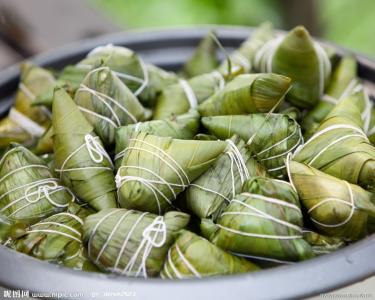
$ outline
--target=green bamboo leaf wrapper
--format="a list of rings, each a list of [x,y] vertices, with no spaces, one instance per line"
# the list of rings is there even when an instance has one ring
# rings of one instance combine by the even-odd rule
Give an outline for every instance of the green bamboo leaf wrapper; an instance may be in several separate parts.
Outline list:
[[[225,84],[225,78],[217,71],[196,76],[187,80],[181,80],[177,83],[165,87],[157,98],[153,119],[164,119],[174,115],[180,115],[189,111],[189,109],[196,109],[196,107],[215,93],[223,89]]]
[[[372,108],[371,111],[371,117],[369,126],[369,130],[368,130],[367,134],[369,138],[369,139],[374,146],[375,144],[375,108]]]
[[[279,104],[289,90],[291,81],[290,78],[281,75],[273,74],[244,74],[236,77],[231,81],[220,91],[219,91],[198,106],[198,111],[202,116],[229,115],[236,115],[254,113],[268,112]]]
[[[10,238],[12,234],[12,229],[15,223],[4,215],[0,214],[0,244],[4,244],[5,245],[9,243],[10,242]]]
[[[21,64],[21,75],[19,87],[15,99],[14,108],[25,116],[44,127],[48,127],[50,123],[50,112],[44,107],[32,107],[33,103],[39,95],[42,95],[49,92],[54,89],[56,82],[52,74],[47,70],[28,63]]]
[[[187,230],[182,230],[175,242],[171,247],[168,252],[167,258],[160,274],[162,278],[177,279],[200,278],[212,276],[229,275],[260,270],[256,265],[244,259],[232,255],[224,251],[207,240]]]
[[[12,142],[26,145],[27,146],[31,145],[35,139],[30,132],[26,130],[21,126],[8,117],[4,117],[0,122],[0,149],[4,149],[8,147]]]
[[[69,206],[67,212],[59,213],[49,217],[27,228],[21,237],[12,242],[11,247],[17,250],[42,260],[46,260],[58,264],[78,270],[89,271],[97,271],[97,268],[89,261],[82,243],[82,228],[84,219],[93,212],[74,203]]]
[[[370,190],[375,186],[375,148],[368,140],[366,135],[362,129],[363,123],[356,96],[352,95],[340,102],[330,113],[322,123],[315,134],[302,146],[294,153],[294,160],[298,162],[305,163],[326,173],[358,185]]]
[[[215,224],[211,223],[205,218],[201,225],[204,234],[216,245],[224,249],[241,255],[249,258],[254,257],[262,260],[275,260],[288,263],[290,262],[308,259],[314,256],[311,248],[308,243],[303,240],[302,233],[302,214],[299,206],[298,197],[289,183],[273,179],[257,177],[252,179],[246,183],[244,188],[245,192],[236,196],[227,207]]]
[[[53,120],[55,164],[56,169],[60,176],[62,182],[72,190],[80,199],[89,204],[97,210],[108,208],[116,207],[116,188],[113,173],[113,166],[111,160],[105,151],[101,142],[94,132],[94,128],[85,118],[68,94],[61,88],[55,90],[53,106]]]
[[[311,137],[319,126],[319,125],[326,117],[335,105],[342,99],[349,95],[357,83],[357,63],[354,57],[350,56],[347,56],[342,58],[333,73],[325,94],[315,107],[310,110],[303,119],[302,127],[306,132],[305,137]]]
[[[373,217],[375,213],[375,206],[371,201],[371,194],[360,187],[326,174],[309,166],[293,161],[289,163],[290,179],[298,192],[301,202],[306,209],[310,218],[321,233],[331,236],[341,238],[350,241],[354,241],[365,236],[367,232],[368,215]]]
[[[303,235],[304,239],[312,246],[313,253],[317,255],[322,255],[330,253],[339,249],[345,246],[345,242],[340,238],[327,236],[309,230],[305,230],[303,231]]]
[[[57,178],[55,178],[50,170],[43,160],[22,146],[16,144],[12,144],[11,148],[5,153],[0,161],[0,213],[12,221],[27,224],[32,224],[42,219],[51,215],[65,210],[70,202],[75,199],[73,194],[66,188],[60,185]]]
[[[187,188],[191,182],[192,182],[209,168],[226,148],[226,143],[219,141],[208,141],[186,140],[173,139],[169,137],[160,137],[141,132],[135,132],[131,137],[120,167],[116,176],[116,182],[118,190],[119,202],[121,207],[161,214],[166,210],[171,208],[172,201],[176,199],[177,195]]]
[[[269,42],[260,49],[257,54],[254,62],[258,71],[265,72],[273,72],[287,76],[292,79],[292,88],[287,96],[287,100],[291,103],[301,108],[310,108],[314,106],[323,95],[324,89],[329,79],[331,70],[331,64],[326,52],[318,43],[314,42],[305,28],[301,26],[298,26],[293,29],[285,36],[274,39]]]
[[[274,33],[273,26],[270,22],[263,23],[251,33],[250,37],[245,40],[240,46],[229,55],[229,59],[231,64],[232,73],[234,71],[241,70],[237,73],[248,73],[253,70],[253,61],[257,52],[263,45],[274,37]],[[220,72],[225,75],[229,75],[228,72],[228,59],[222,62],[219,68]]]
[[[211,30],[207,35],[202,38],[197,47],[192,55],[185,63],[182,68],[182,72],[181,72],[184,77],[189,78],[193,77],[213,71],[218,65],[217,52],[216,54],[217,48],[217,44],[214,38],[215,33]]]
[[[269,174],[274,177],[281,177],[287,174],[284,161],[288,153],[295,151],[299,145],[303,143],[303,139],[300,127],[294,119],[286,115],[273,114],[255,114],[243,115],[206,117],[202,118],[202,124],[210,133],[221,139],[227,139],[236,134],[247,143],[249,149],[255,158],[266,167]]]
[[[151,106],[158,93],[162,90],[164,86],[171,84],[177,81],[176,75],[170,72],[167,72],[153,65],[144,63],[140,57],[136,53],[129,49],[124,47],[110,45],[100,46],[94,49],[88,54],[86,58],[81,61],[75,66],[70,66],[64,69],[59,79],[65,82],[74,89],[78,89],[80,84],[88,72],[99,65],[104,65],[110,68],[125,84],[144,104]]]
[[[172,211],[167,213],[163,216],[159,216],[149,213],[123,209],[107,209],[86,218],[84,225],[84,233],[83,238],[87,246],[88,252],[91,259],[101,270],[116,273],[121,275],[150,277],[157,276],[162,268],[166,256],[169,248],[173,242],[179,230],[185,227],[189,221],[189,215],[180,212]]]
[[[251,153],[246,147],[245,142],[235,135],[228,142],[228,146],[226,152],[222,154],[210,168],[191,184],[185,193],[187,208],[200,218],[211,218],[215,220],[229,203],[232,198],[241,191],[244,182],[254,176],[265,176],[266,172],[263,166],[253,159]]]
[[[115,136],[115,132],[118,127],[129,124],[133,124],[146,119],[148,114],[135,96],[114,73],[107,67],[100,67],[89,72],[81,84],[75,95],[74,101],[86,118],[93,126],[96,132],[106,146],[110,146],[114,144]]]
[[[38,155],[50,153],[54,152],[53,151],[53,128],[51,125],[38,140],[33,151]]]
[[[142,131],[153,135],[173,138],[178,139],[192,139],[198,131],[200,123],[199,121],[200,115],[194,110],[192,110],[187,113],[179,116],[173,116],[167,119],[159,120],[153,120],[130,125],[119,127],[116,131],[116,143],[115,154],[116,152],[115,161],[117,170],[121,164],[121,161],[124,154],[124,150],[127,146],[130,135],[134,132]]]

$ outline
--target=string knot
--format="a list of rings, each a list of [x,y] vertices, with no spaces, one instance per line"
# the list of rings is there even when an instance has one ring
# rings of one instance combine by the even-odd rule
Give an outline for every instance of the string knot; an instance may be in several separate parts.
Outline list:
[[[153,247],[159,247],[163,246],[166,240],[166,225],[162,216],[158,216],[150,225],[145,228],[142,234],[144,239]],[[158,242],[157,236],[158,238],[159,234],[161,234],[161,240],[160,238]]]
[[[41,186],[40,183],[32,185],[26,189],[24,194],[25,196],[26,201],[27,201],[32,204],[37,202],[42,198],[45,196],[48,200],[49,196],[49,192],[61,188],[57,183],[56,181],[49,181],[45,182],[42,182]],[[37,186],[37,191],[32,191],[32,189],[36,188]],[[31,196],[35,195],[36,193],[36,196],[33,200]]]
[[[94,162],[99,163],[103,162],[104,156],[106,155],[105,151],[101,145],[97,140],[97,137],[93,137],[92,135],[88,134],[86,134],[85,137],[85,141],[86,147],[89,153],[90,157]]]

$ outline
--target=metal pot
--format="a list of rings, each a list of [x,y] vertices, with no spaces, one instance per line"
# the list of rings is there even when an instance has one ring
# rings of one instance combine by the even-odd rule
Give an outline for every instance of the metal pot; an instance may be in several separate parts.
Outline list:
[[[134,296],[138,299],[237,299],[281,299],[302,298],[333,290],[362,280],[375,274],[375,234],[354,244],[330,254],[304,262],[253,273],[213,278],[184,280],[179,281],[117,277],[113,275],[80,272],[48,263],[0,246],[0,285],[9,288],[27,290],[34,292],[48,293],[55,292],[54,298],[85,299],[125,296],[129,297]],[[57,68],[76,62],[85,56],[88,51],[99,45],[111,43],[128,47],[140,53],[144,60],[167,69],[176,69],[189,57],[200,38],[206,34],[211,27],[192,27],[186,28],[161,30],[124,32],[83,41],[73,44],[52,52],[35,57],[32,61],[38,65]],[[8,111],[19,80],[19,66],[14,66],[0,72],[0,116]],[[215,27],[222,44],[230,50],[238,45],[251,34],[252,29],[243,27]],[[371,83],[375,83],[375,62],[359,55],[358,60],[360,77]],[[346,50],[338,49],[339,53]]]

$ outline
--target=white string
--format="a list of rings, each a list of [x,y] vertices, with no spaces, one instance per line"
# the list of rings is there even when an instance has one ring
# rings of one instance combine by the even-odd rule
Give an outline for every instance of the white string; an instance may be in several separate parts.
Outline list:
[[[76,215],[70,213],[64,212],[62,212],[55,215],[56,216],[66,216],[70,217],[74,219],[79,223],[82,225],[84,224],[83,220],[79,217]]]
[[[281,36],[269,41],[263,45],[263,47],[259,49],[255,56],[254,62],[258,69],[264,72],[270,73],[273,72],[273,59],[276,51],[284,39],[284,36]],[[319,92],[322,96],[324,92],[325,81],[325,76],[324,75],[325,69],[323,68],[327,67],[329,68],[327,78],[331,72],[331,65],[328,57],[326,53],[319,43],[313,41],[314,48],[318,59],[319,68],[318,69],[319,75],[318,73],[319,79]]]
[[[195,277],[199,278],[203,277],[201,275],[195,268],[188,260],[184,255],[180,249],[177,243],[175,244],[175,248],[179,256],[186,266],[187,266],[191,273],[193,273]]]
[[[300,235],[290,235],[286,236],[276,235],[267,235],[252,233],[245,232],[237,230],[217,224],[218,227],[227,231],[237,234],[245,236],[258,238],[275,239],[288,240],[295,239],[299,239],[303,237]]]
[[[339,97],[340,98],[335,98],[330,95],[326,94],[323,95],[322,98],[323,101],[336,105],[337,104],[343,99],[344,99],[352,92],[354,92],[354,88],[360,85],[357,85],[357,81],[356,79],[352,79],[350,82]]]
[[[42,136],[45,131],[45,128],[41,126],[23,114],[18,111],[14,108],[11,108],[8,115],[8,118],[19,125],[23,129],[33,136],[38,137]]]
[[[108,218],[112,215],[117,212],[122,212],[125,210],[121,209],[116,209],[118,210],[112,210],[110,211],[106,214],[100,219],[99,220],[96,224],[91,233],[88,242],[88,256],[91,257],[91,253],[92,241],[93,238],[96,233],[96,232],[101,224]]]
[[[240,151],[232,140],[228,139],[227,142],[229,144],[230,150],[226,152],[228,153],[226,154],[234,153],[232,154],[234,155],[229,157],[233,158],[236,164],[238,171],[240,175],[242,185],[246,180],[250,179],[250,175],[248,171],[246,163]]]
[[[50,170],[49,169],[47,166],[43,165],[34,164],[30,164],[30,165],[20,167],[13,170],[9,172],[2,177],[1,176],[0,183],[6,179],[8,177],[20,171],[31,168],[37,168]],[[1,162],[0,164],[1,166]]]
[[[135,97],[142,93],[144,89],[148,86],[149,82],[149,77],[148,70],[145,64],[142,59],[139,57],[136,59],[138,59],[143,75],[143,79],[132,75],[120,72],[113,71],[117,76],[121,78],[139,83],[141,83],[141,85],[134,93]],[[90,51],[88,55],[87,56],[89,57],[97,54],[104,50],[109,50],[113,51],[117,48],[112,44],[108,44],[106,45],[97,47]],[[78,64],[75,66],[83,68],[90,68],[91,70],[92,66],[90,65]],[[121,51],[127,51],[128,56],[129,54],[130,56],[133,52],[126,48],[122,47],[121,46]]]
[[[290,163],[292,158],[292,153],[289,153],[287,156],[285,163],[286,168],[288,177],[289,179],[289,181],[293,189],[296,193],[298,193],[296,188],[294,184],[292,179],[290,167]]]
[[[346,139],[351,138],[358,137],[362,138],[363,136],[364,135],[354,134],[350,134],[343,136],[339,138],[338,139],[333,141],[321,149],[308,163],[309,166],[312,166],[314,162],[318,158],[331,147],[340,142]]]
[[[83,248],[81,246],[74,254],[64,258],[64,262],[65,261],[71,260],[82,254],[82,252]]]
[[[355,211],[354,197],[352,189],[349,183],[345,181],[343,181],[346,185],[348,189],[350,198],[350,202],[348,203],[347,201],[337,198],[331,197],[324,199],[326,200],[321,201],[310,208],[308,211],[309,214],[314,210],[323,205],[330,202],[337,202],[345,205],[350,206],[351,209],[349,214],[347,218],[341,222],[332,225],[330,224],[325,224],[318,221],[312,217],[310,217],[313,222],[321,226],[330,228],[339,227],[344,225],[348,223],[351,219]]]
[[[61,180],[63,172],[67,172],[80,170],[93,169],[107,169],[112,170],[114,167],[112,162],[110,158],[103,147],[98,141],[100,137],[89,135],[91,134],[86,134],[84,137],[85,142],[75,150],[69,155],[67,157],[64,161],[60,169],[55,169],[55,171],[60,173],[60,180]],[[98,163],[102,163],[105,157],[110,164],[112,166],[110,167],[99,166],[95,167],[82,167],[65,169],[65,166],[71,158],[79,152],[82,148],[86,148],[90,157],[93,162]]]
[[[133,232],[138,225],[141,220],[142,220],[144,216],[148,214],[149,213],[145,212],[140,215],[139,215],[138,219],[134,222],[132,226],[129,230],[126,236],[119,252],[114,265],[113,268],[115,270],[119,269],[118,268],[118,264],[120,263],[120,259],[122,258],[123,253],[130,238]]]
[[[173,278],[169,271],[167,266],[168,260],[168,258],[164,266],[164,269],[163,269],[169,279],[172,279]],[[165,277],[162,271],[160,275],[162,279],[165,279]],[[168,252],[169,254],[170,250],[170,248]]]
[[[19,85],[19,89],[29,98],[33,101],[37,98],[36,97],[31,91],[24,83],[20,82]]]
[[[231,59],[234,61],[237,61],[238,64],[243,67],[243,68],[246,74],[251,68],[251,63],[241,52],[237,51],[231,55]]]
[[[154,176],[160,180],[160,181],[149,180],[150,182],[159,184],[163,184],[167,185],[167,186],[173,195],[176,200],[177,195],[172,187],[173,186],[180,187],[184,187],[183,185],[177,184],[167,182],[166,180],[155,172],[149,169],[143,167],[137,166],[133,166],[125,165],[127,166],[122,166],[118,169],[122,169],[131,168],[141,170],[150,173]],[[119,188],[122,186],[123,180],[130,176],[122,176],[122,177],[118,174],[117,174],[115,179],[116,183],[116,187]],[[132,178],[136,178],[136,176],[132,176]]]
[[[139,122],[135,124],[134,129],[135,132],[139,132],[140,130],[140,128],[139,128],[142,124],[142,122]]]
[[[170,265],[173,271],[178,279],[183,279],[184,277],[178,270],[174,264],[172,259],[171,256],[171,249],[172,249],[171,247],[168,251],[167,257],[167,261]],[[172,277],[173,276],[169,277],[172,278]]]
[[[77,93],[82,92],[87,92],[96,97],[93,99],[97,99],[105,105],[111,113],[117,123],[117,127],[121,126],[122,124],[119,117],[111,106],[112,105],[108,104],[106,100],[110,101],[112,103],[116,106],[123,112],[131,119],[133,123],[137,123],[137,120],[135,116],[121,104],[116,100],[108,95],[105,94],[90,88],[87,86],[83,84],[81,84],[79,90],[78,88]]]
[[[263,260],[265,261],[277,263],[282,264],[286,264],[290,265],[291,264],[295,264],[295,262],[293,262],[281,260],[265,257],[262,257],[251,255],[239,253],[234,252],[230,251],[233,255],[242,257],[247,258],[259,260]]]
[[[115,128],[118,128],[119,126],[109,118],[99,114],[93,111],[77,105],[79,110],[85,113],[90,114],[96,117],[105,121]]]
[[[68,233],[63,232],[52,229],[36,229],[28,230],[27,233],[37,233],[39,232],[56,234],[61,235],[65,237],[70,238],[80,243],[81,245],[81,234],[79,231],[72,227],[68,225],[52,221],[46,221],[44,222],[40,222],[30,226],[30,228],[34,228],[39,226],[48,225],[46,226],[51,225],[64,228],[70,231],[78,236],[79,238],[76,237]],[[55,215],[56,216],[67,216],[74,219],[82,225],[83,225],[83,223],[82,219],[77,216],[74,215],[69,213],[60,213]]]
[[[143,148],[135,147],[128,147],[124,149],[125,152],[129,150],[134,150],[143,151],[147,153],[151,154],[159,158],[160,159],[170,167],[176,174],[179,178],[181,182],[181,184],[185,186],[186,188],[190,183],[190,181],[188,176],[182,167],[166,152],[162,149],[154,145],[149,143],[144,140],[136,139],[137,138],[133,139],[129,139],[130,142],[138,142],[146,145],[160,152],[170,160],[170,161],[180,170],[178,171],[169,163],[162,157],[158,154],[156,153]],[[179,172],[180,171],[182,174],[185,178],[187,182],[186,184],[183,179]]]
[[[26,198],[25,194],[24,196],[21,197],[13,200],[3,207],[1,208],[0,213],[1,213],[8,209],[19,202]],[[33,204],[35,204],[35,202],[26,201],[26,204],[23,206],[18,208],[8,215],[8,217],[10,217],[14,215],[20,211]],[[52,205],[60,208],[64,208],[68,206],[70,204],[58,204],[53,201],[52,200],[53,204],[47,197],[47,199]],[[50,193],[49,196],[61,190],[63,190],[63,188],[60,188],[62,189],[55,190]],[[36,193],[35,191],[34,194]]]
[[[117,230],[119,226],[120,226],[122,222],[126,217],[126,216],[132,212],[132,210],[128,210],[121,216],[115,225],[112,229],[110,233],[107,237],[105,242],[102,246],[95,260],[95,263],[99,263],[98,262],[104,251],[108,245],[112,238],[112,237]]]
[[[288,208],[293,209],[302,214],[300,209],[297,205],[290,203],[284,201],[279,199],[265,196],[258,194],[256,194],[245,192],[241,194],[243,195],[254,198],[260,200],[270,203],[275,204],[280,206],[284,206]]]
[[[0,211],[0,213],[6,210],[12,206],[25,199],[27,203],[12,212],[8,217],[10,217],[29,206],[38,202],[45,197],[49,203],[55,207],[64,208],[68,206],[69,202],[65,204],[61,204],[54,202],[50,196],[56,192],[60,191],[65,190],[70,194],[72,198],[70,202],[74,202],[75,198],[74,194],[67,188],[63,186],[58,185],[55,178],[48,178],[29,183],[18,187],[11,190],[2,195],[0,199],[9,194],[19,189],[27,187],[25,191],[23,196],[13,200],[3,207]],[[30,190],[37,187],[37,190],[31,193]],[[36,195],[38,196],[34,199],[30,199],[29,197]],[[52,186],[47,185],[52,183]]]
[[[327,54],[318,42],[313,42],[314,48],[316,53],[318,57],[319,71],[318,76],[319,74],[319,93],[321,97],[324,93],[325,83],[325,79],[324,72],[325,72],[324,68],[326,65],[329,69],[328,70],[327,78],[331,77],[330,76],[331,70],[331,64]]]
[[[224,195],[214,190],[212,190],[208,188],[192,183],[191,182],[190,186],[198,188],[203,190],[204,191],[212,193],[217,195],[223,198],[224,199],[229,203],[230,203],[231,199],[230,199]]]
[[[217,90],[219,90],[219,91],[223,89],[225,85],[225,80],[223,76],[219,71],[216,70],[212,72],[212,76],[219,81],[218,85]]]
[[[328,127],[327,127],[320,131],[314,134],[309,140],[299,147],[296,150],[293,155],[294,158],[303,148],[304,148],[313,141],[322,135],[328,132],[339,129],[350,129],[358,133],[368,142],[369,142],[367,137],[365,133],[359,128],[351,125],[342,124],[338,124],[336,125],[332,125]]]
[[[154,247],[159,248],[165,244],[166,240],[167,230],[166,225],[164,221],[164,216],[157,216],[150,225],[145,228],[142,234],[142,240],[137,250],[131,258],[126,266],[123,271],[122,274],[130,275],[133,268],[137,260],[138,256],[142,249],[144,249],[143,252],[141,263],[135,275],[138,276],[142,272],[143,277],[147,278],[147,267],[146,265],[148,257]],[[158,236],[159,238],[159,233],[161,233],[161,240],[157,241]],[[155,233],[153,237],[152,238],[152,233]]]
[[[149,82],[149,76],[148,71],[145,64],[141,58],[139,58],[140,65],[143,73],[143,77],[142,84],[134,93],[135,97],[136,96],[140,95],[147,86],[148,86]]]
[[[48,233],[56,234],[64,236],[68,238],[70,238],[80,243],[81,243],[81,240],[78,238],[74,236],[67,233],[62,232],[54,230],[48,229],[33,229],[35,230],[30,230],[26,233],[35,233],[39,232]]]
[[[32,225],[31,224],[31,228],[33,228],[39,226],[48,225],[52,225],[60,227],[67,229],[72,232],[78,235],[79,236],[81,236],[81,233],[79,231],[72,227],[65,224],[60,223],[52,221],[46,221],[44,222],[40,222],[36,224]]]
[[[257,68],[261,71],[269,73],[273,72],[272,71],[272,61],[276,50],[284,38],[283,36],[280,36],[265,43],[257,52],[254,58],[254,63]]]
[[[363,88],[364,97],[365,103],[365,107],[361,115],[362,118],[364,123],[364,132],[367,133],[369,132],[369,128],[371,119],[371,113],[373,105],[373,103],[374,102],[370,101],[369,96],[366,89]]]
[[[198,105],[198,101],[194,92],[192,88],[186,80],[180,78],[179,83],[183,90],[189,103],[191,109],[192,108],[196,108]]]
[[[292,119],[295,125],[293,131],[287,136],[281,140],[270,146],[255,154],[255,156],[258,156],[266,152],[267,152],[283,143],[288,141],[290,139],[297,133],[299,137],[298,141],[297,142],[297,146],[300,144],[301,140],[303,141],[301,130],[300,126],[297,123],[294,119]],[[296,147],[294,144],[293,149]],[[291,151],[290,149],[289,151]]]

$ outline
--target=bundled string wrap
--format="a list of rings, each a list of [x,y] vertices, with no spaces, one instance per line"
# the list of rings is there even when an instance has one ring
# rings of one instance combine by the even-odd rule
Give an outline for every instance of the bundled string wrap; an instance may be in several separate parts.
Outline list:
[[[43,233],[60,235],[73,240],[81,244],[82,243],[81,238],[81,232],[71,226],[65,224],[52,221],[44,221],[31,225],[30,229],[27,230],[26,234],[35,233]],[[82,225],[83,225],[83,220],[77,216],[73,214],[68,213],[64,212],[66,213],[62,213],[54,215],[56,219],[60,216],[66,216],[75,220]],[[49,226],[51,225],[58,227],[56,228],[60,227],[69,231],[69,233],[63,232],[58,230],[50,229],[42,227]]]
[[[181,79],[175,84],[169,85],[164,88],[160,95],[158,95],[153,116],[154,121],[168,118],[172,116],[178,116],[186,113],[191,109],[195,109],[209,97],[225,88],[226,78],[221,73],[216,70],[209,73],[198,75],[187,80]]]
[[[75,200],[74,194],[66,187],[59,184],[58,179],[53,177],[51,172],[47,166],[43,164],[42,160],[25,148],[21,146],[15,146],[4,154],[0,161],[1,170],[0,179],[0,213],[5,215],[13,220],[18,220],[30,224],[37,222],[42,218],[58,212],[64,210],[69,204]]]
[[[230,139],[226,140],[227,145],[227,149],[209,169],[196,180],[190,184],[190,186],[185,193],[185,202],[188,209],[200,218],[210,218],[215,219],[219,216],[221,212],[230,202],[241,189],[244,182],[254,176],[264,176],[266,172],[265,168],[252,158],[251,152],[247,149],[244,141],[237,136],[235,136]]]
[[[254,177],[246,182],[243,187],[243,192],[235,196],[220,215],[215,224],[212,221],[204,220],[201,225],[201,229],[210,240],[216,245],[231,252],[258,257],[258,258],[273,259],[290,262],[306,259],[313,256],[310,246],[303,240],[302,231],[303,216],[299,206],[298,197],[290,184],[285,182],[264,177]],[[288,247],[288,251],[275,250],[278,249],[286,249],[283,247]]]
[[[169,249],[163,268],[160,274],[161,278],[177,279],[200,278],[211,276],[228,275],[238,273],[249,272],[258,270],[258,267],[254,264],[242,258],[236,257],[224,251],[207,240],[199,236],[192,232],[186,230],[182,230],[174,243]],[[200,259],[205,256],[204,260]]]
[[[318,221],[315,218],[311,217],[311,220],[315,223],[321,225],[319,226],[328,227],[339,227],[344,225],[348,223],[351,219],[354,213],[355,207],[354,202],[354,198],[352,189],[349,183],[345,181],[345,185],[346,185],[348,190],[350,201],[349,203],[346,201],[339,198],[331,197],[333,198],[327,198],[320,202],[310,208],[309,207],[308,213],[311,214],[314,210],[323,205],[330,202],[338,202],[347,205],[351,208],[350,213],[349,213],[347,218],[341,222],[336,224],[325,224]]]
[[[348,182],[326,174],[308,165],[299,163],[295,161],[290,161],[288,167],[290,174],[290,181],[298,192],[302,203],[306,209],[310,218],[318,230],[322,233],[332,237],[337,237],[349,241],[354,241],[364,236],[367,232],[368,218],[375,215],[375,207],[371,200],[371,194],[359,187]]]
[[[87,259],[82,240],[82,233],[83,219],[93,212],[75,203],[71,203],[66,211],[55,214],[41,221],[26,228],[23,233],[19,233],[19,237],[11,243],[11,247],[34,257],[78,270],[96,270],[96,267]]]
[[[113,70],[112,71],[120,78],[140,84],[141,84],[134,92],[135,97],[136,96],[140,95],[149,84],[149,76],[147,68],[143,60],[139,57],[137,57],[141,69],[143,74],[143,78],[137,77],[127,73]],[[95,48],[89,52],[88,57],[93,57],[99,55],[103,52],[115,52],[118,47],[117,47],[112,44],[108,44],[104,46],[99,46]],[[93,66],[82,63],[78,63],[76,67],[92,70]],[[121,48],[121,51],[128,51],[129,56],[132,52],[126,48]]]
[[[189,219],[187,215],[179,212],[169,212],[164,216],[159,216],[146,212],[122,209],[108,209],[100,212],[87,218],[84,225],[84,240],[88,245],[88,254],[92,259],[94,263],[102,269],[122,275],[148,278],[147,277],[157,275],[162,267],[164,259],[177,231],[186,225]]]
[[[298,239],[302,238],[302,229],[298,226],[291,223],[275,217],[258,209],[252,205],[244,202],[233,199],[230,203],[235,203],[246,208],[250,212],[238,211],[226,211],[220,215],[222,217],[228,215],[246,215],[266,219],[286,227],[290,228],[300,234],[290,235],[281,235],[259,234],[250,232],[246,232],[232,229],[232,228],[217,224],[217,226],[223,229],[234,233],[251,237],[255,237],[269,239]],[[302,218],[302,214],[300,208],[293,204],[290,204],[284,201],[281,201],[278,199],[250,193],[244,193],[241,195],[259,200],[293,209],[300,213]]]
[[[137,166],[121,166],[118,171],[115,177],[116,186],[119,192],[124,183],[131,181],[137,181],[139,182],[151,190],[153,194],[158,207],[158,213],[160,214],[162,211],[159,195],[169,204],[172,205],[172,203],[164,192],[159,189],[157,185],[165,185],[173,195],[174,199],[176,199],[177,195],[174,190],[175,187],[184,189],[189,186],[190,182],[189,178],[183,169],[170,155],[160,148],[153,145],[143,140],[137,139],[129,139],[129,142],[145,144],[153,149],[152,151],[139,147],[130,146],[124,149],[124,153],[134,150],[139,151],[145,152],[158,158],[170,168],[179,179],[180,183],[175,183],[169,182],[160,176],[155,172],[149,169],[143,167]],[[128,169],[131,168],[146,171],[158,179],[154,180],[136,176],[120,176],[122,169]],[[157,154],[161,152],[161,155]]]
[[[187,81],[183,79],[181,79],[180,78],[179,83],[183,89],[184,92],[189,102],[190,108],[196,108],[198,105],[198,101],[195,95],[193,90]]]
[[[277,178],[282,178],[286,175],[285,164],[285,159],[289,152],[293,152],[304,143],[301,128],[295,119],[283,114],[267,113],[269,114],[253,114],[244,116],[240,115],[222,116],[217,116],[202,118],[202,122],[209,132],[219,138],[224,139],[230,137],[235,134],[247,142],[247,148],[251,151],[253,158],[257,160],[264,165],[271,176]]]
[[[114,168],[113,164],[111,159],[105,150],[99,142],[99,137],[95,136],[95,137],[90,134],[86,134],[84,137],[85,142],[68,156],[66,158],[62,164],[60,169],[55,169],[56,172],[60,173],[60,181],[64,172],[70,172],[82,170],[96,169],[113,170]],[[93,162],[98,164],[102,163],[106,159],[110,163],[111,167],[99,166],[91,166],[75,168],[64,168],[72,158],[82,150],[87,151],[90,157]]]
[[[144,120],[149,117],[149,112],[144,108],[135,95],[120,79],[111,69],[105,66],[101,66],[88,72],[75,94],[74,100],[81,112],[85,115],[87,119],[92,125],[104,144],[110,146],[114,144],[115,140],[115,132],[118,127],[139,122]]]
[[[291,30],[287,35],[278,37],[267,42],[256,54],[254,61],[255,66],[259,71],[271,73],[272,72],[284,75],[293,79],[293,88],[287,96],[287,99],[295,105],[302,108],[309,108],[314,106],[324,94],[325,87],[331,74],[331,63],[326,52],[318,42],[313,41],[306,29],[301,26],[298,26]]]
[[[301,129],[296,121],[292,118],[293,124],[294,122],[293,131],[289,135],[272,145],[254,154],[255,158],[259,159],[259,161],[263,163],[271,161],[276,159],[278,162],[278,166],[267,169],[267,172],[275,173],[275,177],[281,178],[285,175],[283,171],[286,167],[283,161],[289,153],[293,153],[297,148],[302,146],[304,142],[302,134]],[[290,148],[288,147],[284,152],[278,153],[274,155],[268,156],[267,153],[272,153],[273,150],[278,147],[288,143],[288,140],[295,138],[296,135],[298,138],[296,142]],[[255,138],[256,133],[249,139],[248,144],[250,148]],[[280,175],[280,170],[282,172]]]
[[[179,139],[192,139],[197,134],[199,126],[199,114],[194,110],[190,110],[188,113],[162,120],[154,120],[143,122],[139,122],[135,124],[124,126],[116,130],[116,139],[115,160],[116,168],[120,167],[121,160],[125,153],[124,149],[127,147],[129,136],[134,132],[141,132],[139,131],[147,132],[154,135],[174,138]]]
[[[226,146],[226,142],[214,141],[192,141],[178,140],[162,137],[153,136],[143,132],[135,132],[128,140],[128,145],[124,150],[124,158],[115,178],[118,192],[118,196],[120,205],[125,208],[142,210],[160,214],[167,209],[182,191],[189,187],[192,181],[210,167],[214,162],[217,156],[222,153]],[[191,156],[191,162],[188,158],[182,157],[180,151],[186,151],[187,147],[192,147]],[[133,187],[138,187],[136,194],[132,194]],[[196,154],[201,152],[201,158]]]

